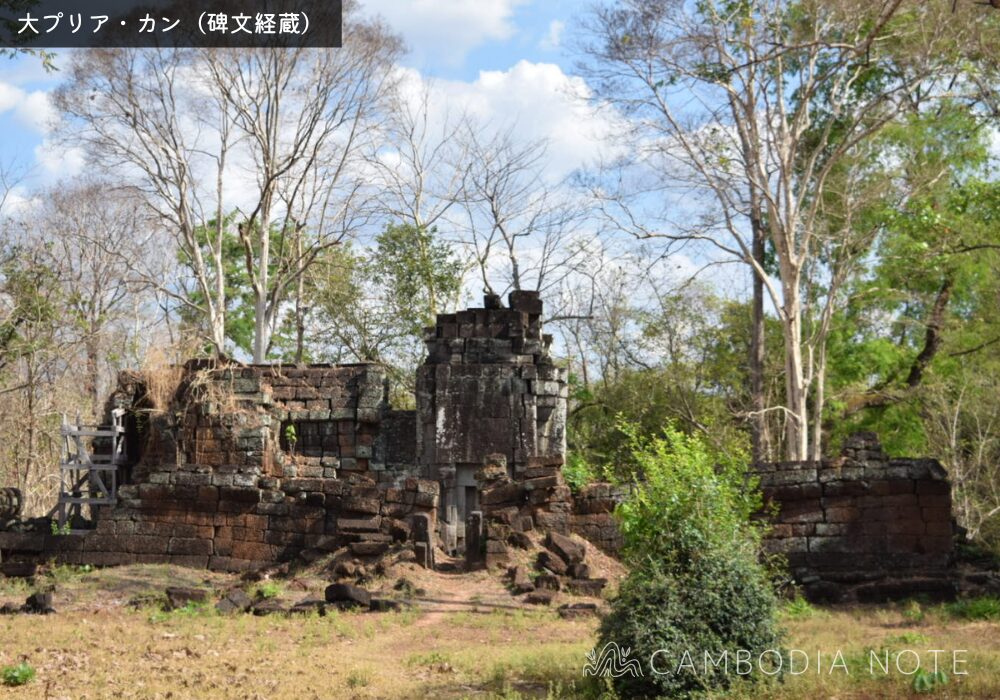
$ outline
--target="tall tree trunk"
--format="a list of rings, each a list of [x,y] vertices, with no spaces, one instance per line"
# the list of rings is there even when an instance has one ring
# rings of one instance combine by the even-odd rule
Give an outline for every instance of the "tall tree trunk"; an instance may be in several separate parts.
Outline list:
[[[786,270],[783,275],[782,292],[783,296],[786,390],[785,424],[786,428],[786,458],[790,461],[804,461],[808,459],[809,432],[808,407],[808,398],[802,354],[802,321],[799,276],[797,270]]]
[[[762,462],[771,459],[771,449],[767,417],[765,413],[767,407],[764,391],[764,366],[766,354],[764,304],[764,285],[760,275],[753,273],[753,290],[749,358],[749,371],[752,417],[750,423],[752,456],[753,462]],[[766,234],[758,214],[752,218],[753,234],[752,255],[757,263],[763,268],[765,253],[765,240]]]
[[[36,452],[37,432],[35,410],[36,375],[34,369],[34,358],[29,354],[26,365],[26,380],[27,426],[27,453],[24,460],[25,466],[20,485],[26,499],[29,495],[28,486],[36,459]]]
[[[813,422],[811,452],[810,457],[813,461],[820,461],[822,457],[823,443],[822,424],[825,405],[825,379],[827,362],[826,353],[826,346],[825,341],[820,345],[815,376],[815,392],[813,400]]]
[[[99,341],[96,329],[92,326],[85,341],[86,367],[85,390],[91,405],[92,418],[99,423],[101,419],[99,385]]]
[[[223,242],[222,238],[223,234],[220,222],[217,237],[217,242],[213,254],[215,281],[215,302],[210,308],[210,317],[212,341],[215,348],[216,355],[220,356],[225,352],[226,332],[225,324],[226,314],[225,270],[222,255]]]
[[[296,237],[296,252],[298,272],[296,280],[295,303],[296,341],[295,359],[296,363],[303,363],[304,357],[305,319],[306,310],[304,306],[305,285],[304,272],[302,268],[302,247],[301,232],[297,232]]]

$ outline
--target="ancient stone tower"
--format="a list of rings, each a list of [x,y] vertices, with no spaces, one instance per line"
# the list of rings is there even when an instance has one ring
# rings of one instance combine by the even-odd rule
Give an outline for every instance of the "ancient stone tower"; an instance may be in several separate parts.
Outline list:
[[[499,297],[487,295],[484,307],[439,316],[436,327],[427,329],[428,357],[417,373],[417,453],[424,477],[441,483],[441,537],[447,551],[462,551],[464,543],[464,524],[469,513],[479,508],[476,474],[487,454],[504,454],[511,479],[523,480],[526,468],[542,459],[561,466],[565,450],[566,399],[567,395],[566,370],[554,365],[548,351],[552,338],[541,333],[542,303],[537,292],[515,291],[509,295],[509,308],[502,307]]]

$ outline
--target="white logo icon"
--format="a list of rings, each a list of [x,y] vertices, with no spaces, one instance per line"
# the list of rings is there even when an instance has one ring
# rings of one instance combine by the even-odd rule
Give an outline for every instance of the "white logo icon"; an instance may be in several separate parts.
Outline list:
[[[598,655],[596,649],[591,650],[587,655],[588,662],[584,667],[583,672],[584,676],[611,677],[616,678],[628,675],[635,677],[640,677],[644,675],[638,660],[629,658],[631,648],[622,649],[614,642],[608,642]]]

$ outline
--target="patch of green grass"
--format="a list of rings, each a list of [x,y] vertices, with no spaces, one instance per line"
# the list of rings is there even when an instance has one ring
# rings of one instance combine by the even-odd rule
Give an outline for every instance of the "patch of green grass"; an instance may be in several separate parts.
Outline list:
[[[437,651],[433,651],[425,654],[413,654],[408,657],[406,661],[407,666],[411,666],[431,667],[449,663],[449,657]]]
[[[802,619],[808,619],[823,613],[816,608],[800,595],[798,595],[792,600],[787,602],[781,609],[782,614],[787,618],[799,620]]]
[[[0,669],[0,678],[5,686],[19,686],[24,685],[32,681],[36,675],[34,668],[25,662],[23,662],[15,666],[7,666]]]
[[[1000,598],[994,597],[982,597],[953,602],[945,605],[944,609],[950,617],[972,621],[1000,621]]]
[[[262,599],[271,599],[279,597],[282,593],[284,589],[283,585],[277,581],[270,580],[261,583],[256,586],[254,593],[255,596]]]
[[[372,678],[372,673],[366,669],[356,669],[349,672],[346,679],[346,683],[348,687],[354,689],[365,687],[371,684]]]
[[[452,654],[452,662],[459,671],[463,671],[476,678],[488,689],[498,693],[508,686],[522,687],[528,684],[537,689],[546,688],[553,685],[567,686],[581,679],[586,650],[581,646],[557,643],[553,644],[535,644],[528,648],[509,648],[500,653],[491,655],[490,664],[485,666],[482,654],[461,650]]]
[[[918,600],[908,600],[900,614],[908,621],[915,623],[923,622],[926,614],[924,608]]]
[[[189,602],[184,606],[171,611],[166,611],[162,609],[155,609],[150,612],[149,617],[149,622],[155,624],[178,619],[205,618],[217,615],[217,612],[213,606],[207,603],[201,603]]]
[[[919,669],[915,674],[911,683],[914,692],[921,694],[930,694],[943,687],[948,683],[948,675],[942,671],[933,672],[923,669]]]
[[[33,589],[30,583],[27,579],[19,578],[10,578],[0,577],[0,594],[22,597],[29,595]]]
[[[886,638],[884,645],[891,647],[897,646],[900,647],[911,647],[917,645],[925,645],[929,643],[928,637],[917,632],[908,631],[899,635]]]
[[[52,564],[45,575],[56,585],[64,585],[75,581],[94,572],[94,568],[89,565],[85,565],[79,566],[63,564]]]

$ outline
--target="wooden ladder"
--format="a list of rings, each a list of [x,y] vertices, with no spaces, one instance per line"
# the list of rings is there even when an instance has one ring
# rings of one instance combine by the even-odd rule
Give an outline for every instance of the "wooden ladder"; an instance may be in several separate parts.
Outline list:
[[[93,506],[113,505],[117,502],[118,470],[126,461],[125,444],[124,409],[114,409],[112,413],[112,426],[90,426],[81,424],[79,415],[75,424],[70,424],[64,413],[60,432],[64,445],[64,454],[60,466],[60,493],[58,503],[58,524],[60,532],[65,532],[66,525],[76,515],[82,516],[84,506],[88,506],[93,517]],[[97,445],[102,451],[94,452],[95,441],[106,441],[106,445]]]

